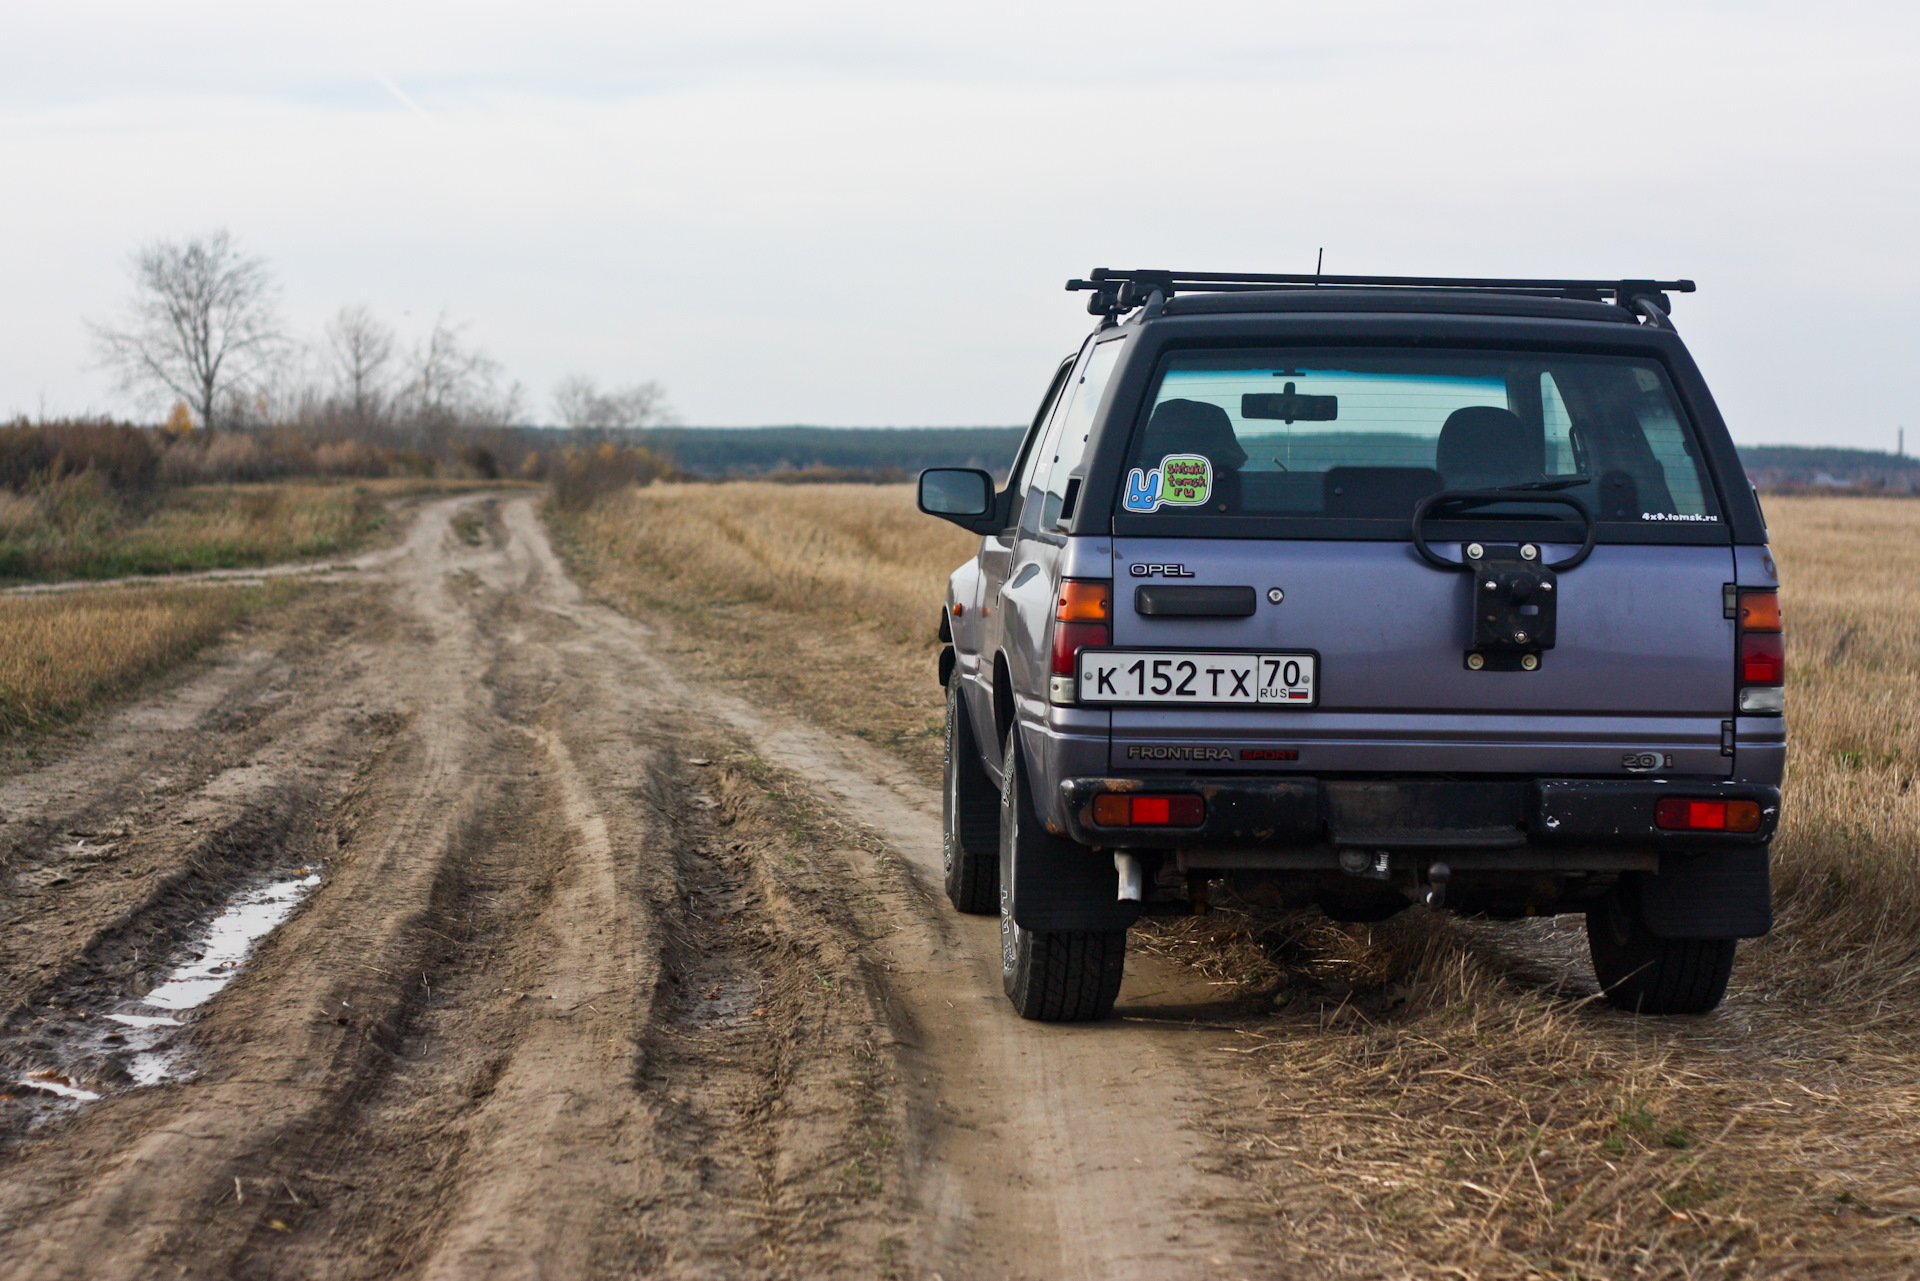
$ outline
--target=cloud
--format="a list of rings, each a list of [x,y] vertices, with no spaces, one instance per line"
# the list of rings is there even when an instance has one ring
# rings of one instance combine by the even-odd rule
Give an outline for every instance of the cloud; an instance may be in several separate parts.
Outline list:
[[[1325,244],[1329,271],[1496,274],[1687,274],[1703,283],[1676,315],[1743,439],[1888,438],[1908,402],[1889,335],[1914,276],[1916,85],[1904,66],[1916,22],[1904,9],[1683,6],[1200,6],[988,4],[941,11],[864,4],[647,7],[341,6],[317,10],[198,4],[185,23],[142,6],[38,7],[21,20],[42,56],[0,92],[0,137],[13,190],[44,194],[9,206],[9,228],[35,251],[0,263],[12,310],[0,320],[0,410],[105,404],[105,381],[87,372],[82,320],[118,305],[126,251],[149,237],[228,224],[281,271],[296,318],[310,330],[343,301],[426,317],[447,306],[531,387],[583,368],[612,383],[658,377],[692,421],[1019,422],[1088,319],[1059,283],[1098,264],[1305,270]],[[1816,297],[1820,325],[1781,323]]]

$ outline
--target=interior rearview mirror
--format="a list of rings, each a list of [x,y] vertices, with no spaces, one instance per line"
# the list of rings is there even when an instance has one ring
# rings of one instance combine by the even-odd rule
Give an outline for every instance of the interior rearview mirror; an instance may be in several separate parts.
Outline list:
[[[1298,421],[1335,421],[1337,417],[1337,395],[1296,394],[1294,383],[1288,382],[1281,393],[1249,393],[1242,396],[1241,418],[1279,420],[1291,423]]]
[[[965,524],[987,514],[991,509],[994,493],[992,476],[985,471],[973,469],[937,468],[923,471],[919,477],[918,504],[921,511]]]

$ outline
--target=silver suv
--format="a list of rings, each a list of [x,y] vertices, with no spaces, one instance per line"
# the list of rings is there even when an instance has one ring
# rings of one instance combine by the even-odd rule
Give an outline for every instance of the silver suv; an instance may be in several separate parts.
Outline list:
[[[1225,881],[1254,901],[1320,908],[1339,920],[1381,920],[1417,902],[1498,918],[1584,912],[1597,975],[1614,1003],[1649,1014],[1708,1011],[1723,997],[1738,940],[1771,928],[1768,845],[1777,823],[1784,754],[1780,612],[1762,513],[1710,393],[1667,316],[1688,281],[1558,281],[1233,275],[1101,270],[1067,288],[1090,291],[1099,328],[1057,370],[1002,489],[986,471],[935,468],[920,476],[919,507],[982,535],[978,553],[952,575],[944,608],[946,888],[959,911],[1001,915],[1005,990],[1023,1017],[1061,1021],[1105,1018],[1119,991],[1127,929],[1143,915],[1205,910],[1207,886]]]

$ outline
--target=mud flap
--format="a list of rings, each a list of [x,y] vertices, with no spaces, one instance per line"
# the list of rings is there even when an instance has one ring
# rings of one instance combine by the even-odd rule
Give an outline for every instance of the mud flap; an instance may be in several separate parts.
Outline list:
[[[1662,854],[1659,874],[1638,874],[1640,904],[1646,928],[1656,937],[1670,939],[1720,939],[1760,937],[1770,931],[1772,923],[1769,857],[1766,848],[1728,850],[1697,854]]]
[[[1001,847],[1001,890],[1015,923],[1030,931],[1124,931],[1137,921],[1142,905],[1136,900],[1118,900],[1118,878],[1110,852],[1100,852],[1046,831],[1036,811],[1032,757],[1022,741],[1015,764],[1019,785],[1003,791]],[[1008,820],[1014,823],[1009,841]]]

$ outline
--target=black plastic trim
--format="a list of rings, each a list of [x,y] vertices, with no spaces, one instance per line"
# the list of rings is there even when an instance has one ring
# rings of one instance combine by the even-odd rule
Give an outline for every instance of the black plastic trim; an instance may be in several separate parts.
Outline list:
[[[1665,854],[1765,848],[1777,828],[1780,800],[1778,787],[1720,780],[1619,780],[1551,779],[1512,783],[1434,780],[1325,780],[1311,776],[1264,779],[1226,778],[1201,774],[1164,774],[1151,777],[1070,778],[1059,785],[1069,834],[1082,844],[1111,847],[1284,849],[1318,845],[1336,838],[1335,826],[1349,830],[1349,844],[1389,847],[1512,846],[1522,831],[1528,847],[1567,850],[1569,870],[1578,870],[1578,849],[1627,849]],[[1198,828],[1107,829],[1091,823],[1091,797],[1102,792],[1168,792],[1198,792],[1207,802],[1207,818]],[[1762,806],[1762,828],[1752,834],[1663,831],[1654,825],[1654,802],[1668,796],[1757,801]],[[1384,814],[1383,827],[1370,830],[1353,815],[1355,797],[1370,793],[1370,808]],[[1328,788],[1341,789],[1341,806],[1335,807]]]
[[[1213,586],[1162,584],[1149,584],[1136,587],[1135,608],[1137,613],[1148,616],[1201,617],[1251,617],[1257,610],[1257,596],[1253,586]]]

